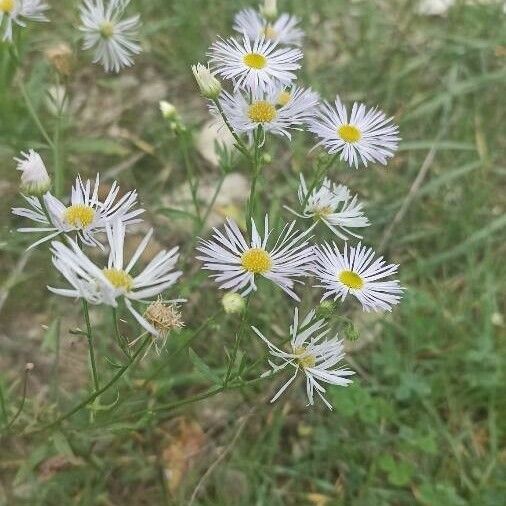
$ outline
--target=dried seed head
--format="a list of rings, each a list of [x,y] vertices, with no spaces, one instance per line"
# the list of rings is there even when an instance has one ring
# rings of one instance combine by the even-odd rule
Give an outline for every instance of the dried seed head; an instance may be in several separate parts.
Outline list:
[[[34,368],[35,367],[33,363],[31,362],[27,362],[29,363],[26,363],[25,367],[25,371],[27,372],[31,372]]]
[[[50,62],[57,71],[61,76],[68,77],[72,74],[74,67],[74,58],[73,53],[71,47],[67,44],[63,42],[49,48],[46,52],[46,56]]]
[[[173,303],[166,303],[160,296],[156,301],[152,302],[145,311],[144,316],[149,323],[158,331],[159,336],[154,336],[153,342],[158,353],[165,344],[170,332],[184,326],[181,313],[178,309],[177,305]]]

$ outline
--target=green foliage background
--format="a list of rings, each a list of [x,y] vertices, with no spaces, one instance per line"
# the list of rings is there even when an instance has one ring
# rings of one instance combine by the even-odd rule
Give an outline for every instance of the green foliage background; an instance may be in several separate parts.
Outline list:
[[[208,117],[189,70],[190,64],[203,60],[206,49],[218,34],[230,34],[233,13],[248,2],[229,0],[152,0],[133,4],[143,17],[142,42],[145,50],[134,67],[118,77],[106,76],[78,50],[76,2],[52,2],[51,25],[30,24],[21,34],[25,60],[15,72],[5,44],[0,46],[0,266],[1,294],[8,294],[0,321],[0,377],[11,412],[19,404],[23,366],[29,360],[37,365],[29,381],[28,398],[15,432],[0,440],[0,505],[96,505],[188,504],[199,479],[225,448],[227,452],[203,484],[194,505],[370,505],[495,506],[506,503],[504,435],[505,229],[504,103],[506,75],[505,17],[500,6],[456,4],[445,17],[420,16],[411,0],[357,0],[281,1],[282,8],[301,16],[307,35],[302,80],[330,100],[338,91],[347,101],[360,100],[394,114],[403,138],[399,152],[388,168],[376,167],[358,171],[341,168],[331,176],[347,184],[368,203],[367,213],[373,225],[366,233],[366,242],[377,246],[425,163],[429,170],[385,248],[389,259],[401,264],[401,281],[407,288],[404,300],[387,319],[372,319],[353,314],[363,335],[374,335],[373,342],[350,356],[358,373],[353,387],[328,389],[334,412],[319,407],[307,410],[301,388],[295,388],[286,398],[272,406],[266,401],[275,384],[263,384],[218,395],[202,403],[157,411],[206,390],[225,365],[225,347],[231,347],[238,320],[220,315],[192,345],[211,372],[185,353],[172,355],[204,319],[219,309],[219,292],[188,255],[185,269],[186,329],[169,341],[167,354],[145,358],[139,368],[101,402],[111,408],[97,413],[93,424],[85,410],[56,429],[32,435],[25,433],[51,420],[87,394],[86,370],[78,382],[68,380],[75,365],[60,360],[59,347],[73,338],[62,315],[81,326],[78,306],[47,295],[44,287],[55,279],[46,249],[35,251],[21,272],[14,272],[28,240],[14,231],[19,222],[8,213],[11,206],[20,204],[12,156],[32,146],[51,160],[17,85],[21,78],[50,131],[54,121],[44,106],[46,91],[55,81],[43,50],[61,40],[75,46],[78,60],[68,88],[83,101],[66,126],[62,157],[67,173],[66,187],[78,171],[87,176],[113,168],[124,187],[137,187],[162,245],[188,241],[183,215],[158,222],[154,211],[161,208],[162,197],[184,181],[182,158],[157,110],[156,83],[164,83],[164,97],[174,103],[191,129]],[[283,204],[293,202],[299,170],[309,175],[315,154],[306,156],[312,140],[297,134],[290,157],[285,141],[268,146],[274,161],[265,169],[260,188],[264,209],[280,218]],[[173,443],[179,418],[198,422],[206,434],[206,444],[173,493],[164,475],[175,461],[167,462],[163,452]],[[293,311],[283,296],[265,285],[255,307],[253,323],[263,329],[286,329]],[[115,370],[104,358],[115,357],[106,315],[95,314],[104,376]],[[262,348],[251,335],[246,360],[263,362]],[[214,181],[218,173],[196,155],[200,177]],[[66,465],[44,476],[44,464],[57,455]],[[95,114],[81,115],[89,99],[96,106]],[[318,300],[307,293],[306,307]],[[135,161],[120,170],[124,160]]]

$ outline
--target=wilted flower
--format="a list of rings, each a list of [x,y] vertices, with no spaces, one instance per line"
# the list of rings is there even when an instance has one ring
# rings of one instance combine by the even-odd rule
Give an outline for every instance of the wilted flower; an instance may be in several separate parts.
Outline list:
[[[216,99],[220,95],[222,88],[220,81],[212,74],[208,67],[207,67],[199,63],[196,65],[192,66],[192,71],[196,80],[200,90],[203,96],[210,99]]]
[[[51,179],[39,154],[32,149],[30,149],[28,153],[21,152],[22,158],[15,158],[14,160],[18,163],[17,170],[21,171],[21,191],[30,195],[42,195],[50,189],[51,183]]]
[[[74,60],[73,53],[71,48],[68,44],[64,43],[60,43],[56,45],[51,47],[46,51],[46,55],[50,62],[60,75],[67,77],[71,75],[73,70],[74,64]]]

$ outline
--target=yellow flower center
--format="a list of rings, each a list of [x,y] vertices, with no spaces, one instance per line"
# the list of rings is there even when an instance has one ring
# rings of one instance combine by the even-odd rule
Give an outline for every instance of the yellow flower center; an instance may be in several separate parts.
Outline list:
[[[102,37],[107,39],[111,38],[114,34],[114,24],[108,21],[104,21],[100,26],[99,30]]]
[[[267,65],[267,61],[266,57],[258,53],[249,53],[244,55],[243,60],[245,65],[251,68],[259,70],[265,68]]]
[[[356,143],[361,139],[362,135],[359,129],[351,124],[346,124],[339,127],[338,132],[339,137],[343,140],[348,143]]]
[[[339,281],[351,289],[362,289],[364,285],[364,282],[361,276],[356,273],[352,271],[342,271],[338,277]]]
[[[264,250],[260,248],[253,248],[244,252],[241,257],[241,264],[244,269],[255,274],[263,274],[269,271],[272,265],[272,261],[268,253]]]
[[[282,91],[278,96],[277,101],[278,105],[283,106],[287,105],[290,101],[292,97],[291,98],[291,93],[288,91]]]
[[[299,364],[302,368],[309,368],[313,367],[316,363],[316,357],[308,352],[306,348],[302,346],[298,346],[293,348],[293,352],[296,356]]]
[[[251,121],[258,123],[268,123],[274,120],[277,116],[277,112],[275,107],[270,103],[264,100],[260,100],[252,103],[249,107],[248,112],[248,116]]]
[[[262,32],[265,38],[268,39],[275,40],[278,36],[277,32],[271,24],[267,24],[269,25],[266,25]]]
[[[75,228],[82,229],[86,228],[92,224],[95,215],[95,211],[92,207],[82,204],[77,204],[69,206],[64,212],[63,217],[64,221]]]
[[[134,282],[131,276],[125,271],[121,269],[111,268],[104,268],[102,272],[104,275],[115,288],[121,289],[126,292],[130,291],[133,287]]]
[[[315,214],[314,215],[315,219],[319,219],[324,218],[328,216],[333,212],[332,208],[326,206],[315,210]]]
[[[15,6],[14,0],[0,0],[0,12],[7,13],[11,13],[14,8],[14,4]]]

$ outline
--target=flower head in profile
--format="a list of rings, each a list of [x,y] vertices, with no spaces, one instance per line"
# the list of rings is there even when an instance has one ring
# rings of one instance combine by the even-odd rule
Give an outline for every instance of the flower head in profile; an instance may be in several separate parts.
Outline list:
[[[232,219],[227,219],[224,233],[214,227],[213,240],[201,240],[197,250],[203,254],[196,258],[204,262],[203,268],[209,270],[217,272],[213,276],[222,289],[226,289],[235,292],[240,291],[243,296],[257,289],[255,280],[258,275],[270,280],[296,300],[300,299],[293,290],[295,279],[309,274],[313,256],[313,247],[308,244],[307,233],[301,233],[294,229],[295,223],[286,225],[272,247],[268,245],[270,234],[268,216],[265,216],[264,235],[261,237],[253,220],[252,225],[251,241],[247,242],[236,223]]]
[[[311,219],[322,222],[338,237],[346,241],[350,235],[360,238],[360,236],[350,230],[354,228],[361,228],[369,226],[370,222],[364,214],[362,209],[363,205],[358,199],[356,195],[352,198],[349,189],[343,185],[338,185],[325,178],[320,186],[309,192],[303,175],[301,173],[298,194],[298,198],[303,210],[299,213],[285,206],[292,213],[302,218]]]
[[[388,158],[392,157],[397,148],[400,139],[398,135],[398,127],[392,123],[392,118],[387,118],[384,113],[375,108],[367,110],[364,104],[354,103],[349,116],[346,107],[337,95],[334,107],[326,101],[322,106],[319,114],[309,122],[309,130],[322,140],[316,145],[323,145],[330,154],[340,154],[340,159],[345,161],[351,167],[357,168],[362,163],[365,167],[370,162],[378,162],[386,166]]]
[[[222,88],[220,81],[212,74],[208,67],[207,67],[199,63],[192,66],[192,71],[196,80],[200,90],[203,96],[210,99],[216,99],[220,95]]]
[[[133,190],[118,198],[119,188],[116,180],[112,185],[106,198],[102,201],[99,197],[99,175],[98,173],[94,184],[89,180],[84,181],[78,176],[73,187],[69,204],[67,205],[48,192],[42,196],[42,200],[36,197],[24,197],[28,204],[29,208],[13,208],[12,212],[16,215],[26,218],[38,224],[40,226],[17,229],[21,232],[39,233],[44,231],[47,235],[30,246],[32,248],[61,234],[76,234],[77,238],[85,244],[91,246],[101,246],[95,234],[104,231],[107,225],[114,221],[119,220],[126,225],[132,224],[141,221],[138,217],[144,210],[135,208],[137,204],[137,192]]]
[[[219,101],[224,113],[235,132],[251,134],[261,125],[263,131],[291,138],[289,130],[302,128],[306,121],[313,116],[320,97],[310,89],[305,89],[297,87],[287,90],[283,87],[275,86],[270,86],[263,90],[259,88],[248,93],[237,91],[231,94],[224,92],[220,95]],[[214,104],[210,104],[210,108],[214,115],[219,116],[219,112]]]
[[[356,247],[349,247],[345,244],[343,254],[336,245],[326,243],[316,249],[315,273],[321,285],[316,285],[326,290],[322,299],[330,298],[344,300],[349,293],[360,301],[365,311],[377,310],[384,310],[391,311],[392,306],[399,303],[403,290],[398,280],[381,281],[384,279],[397,273],[398,265],[394,264],[387,264],[382,257],[375,258],[375,252],[370,248],[363,246],[359,243]]]
[[[300,46],[304,36],[304,32],[297,26],[300,22],[297,17],[284,13],[279,16],[275,15],[273,19],[268,20],[260,13],[250,8],[242,10],[235,15],[233,29],[252,40],[262,36],[266,39],[274,41],[282,44]]]
[[[338,368],[337,365],[344,357],[343,341],[339,339],[337,335],[329,339],[327,336],[330,330],[324,319],[318,319],[314,310],[310,311],[304,320],[299,324],[298,308],[295,308],[293,323],[290,328],[291,339],[288,351],[284,351],[270,342],[256,327],[252,327],[253,331],[267,344],[270,354],[276,361],[268,360],[272,370],[263,375],[267,376],[276,373],[288,367],[294,369],[294,373],[288,381],[283,385],[270,402],[276,401],[294,381],[300,370],[306,377],[306,389],[309,405],[313,405],[315,391],[326,405],[332,410],[331,404],[323,397],[326,391],[321,382],[345,387],[353,381],[347,378],[355,373],[347,368]]]
[[[7,41],[12,41],[13,33],[13,25],[15,24],[22,27],[26,27],[26,20],[42,22],[49,21],[45,14],[49,7],[43,0],[0,0],[0,29],[3,25],[4,29],[2,40]]]
[[[80,8],[81,25],[79,29],[84,33],[83,50],[94,48],[95,52],[93,63],[100,63],[106,72],[119,72],[122,68],[132,66],[134,62],[132,56],[141,53],[141,48],[138,42],[138,32],[140,25],[140,16],[136,15],[123,19],[125,11],[131,0],[84,0]]]
[[[53,264],[65,278],[72,288],[60,288],[48,287],[54,294],[75,298],[83,298],[92,304],[102,304],[117,307],[119,299],[123,299],[127,308],[142,327],[154,336],[160,336],[161,328],[149,315],[142,316],[132,305],[132,301],[145,301],[157,296],[176,283],[182,272],[173,270],[178,258],[178,247],[160,251],[138,274],[134,274],[134,268],[147,246],[153,234],[152,228],[140,243],[128,263],[124,260],[125,225],[119,220],[107,225],[106,230],[110,251],[107,266],[99,267],[88,258],[76,241],[69,239],[69,246],[57,241],[52,241]]]
[[[28,153],[21,152],[21,157],[13,159],[17,162],[17,170],[21,171],[21,191],[30,195],[42,195],[50,189],[51,181],[43,161],[39,154],[32,149],[30,149]]]
[[[273,85],[288,85],[296,78],[294,71],[300,68],[299,60],[304,56],[299,49],[284,47],[278,47],[277,43],[266,39],[262,36],[252,41],[246,37],[240,42],[233,38],[216,41],[209,50],[210,62],[216,73],[224,78],[233,80],[235,88],[254,90],[259,89],[264,90]]]

